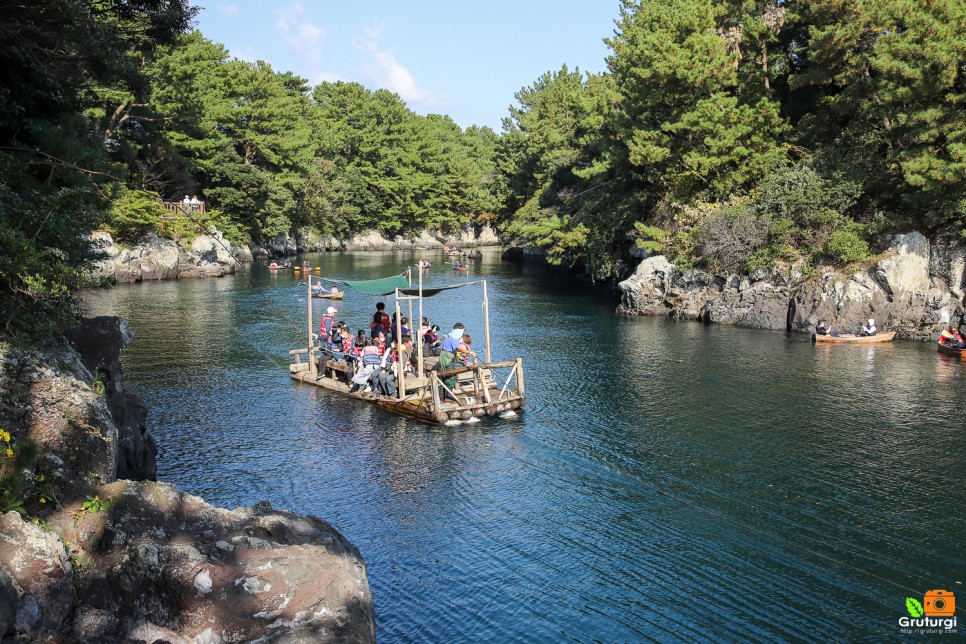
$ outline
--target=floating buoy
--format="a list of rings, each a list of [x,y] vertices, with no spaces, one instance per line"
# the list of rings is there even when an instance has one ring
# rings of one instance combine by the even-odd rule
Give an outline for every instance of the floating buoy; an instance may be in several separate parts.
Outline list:
[[[457,426],[462,424],[462,420],[447,420],[445,423],[446,426]]]
[[[474,416],[465,421],[467,423],[477,423],[481,422],[480,418]]]
[[[500,415],[502,419],[503,418],[512,418],[517,416],[516,412],[512,410],[510,410]]]

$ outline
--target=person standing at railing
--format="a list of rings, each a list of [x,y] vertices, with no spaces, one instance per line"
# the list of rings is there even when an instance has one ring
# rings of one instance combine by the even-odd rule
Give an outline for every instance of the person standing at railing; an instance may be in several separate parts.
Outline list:
[[[185,215],[188,215],[191,207],[191,201],[187,193],[184,198],[182,203],[183,207],[183,211]]]
[[[201,207],[201,203],[197,196],[198,195],[193,195],[190,201],[190,207],[192,211],[199,211]]]

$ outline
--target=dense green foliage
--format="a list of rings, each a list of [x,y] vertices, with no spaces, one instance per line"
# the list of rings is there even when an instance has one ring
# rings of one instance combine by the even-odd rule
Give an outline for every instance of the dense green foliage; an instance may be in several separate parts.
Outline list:
[[[101,227],[128,241],[158,227],[159,202],[197,193],[206,203],[206,218],[167,225],[165,235],[189,235],[214,222],[234,241],[261,241],[308,226],[324,236],[373,231],[395,236],[495,222],[509,243],[541,247],[551,263],[580,266],[597,280],[621,276],[630,266],[632,248],[665,253],[680,264],[746,270],[778,262],[857,262],[869,257],[892,232],[918,229],[933,237],[964,235],[966,217],[966,3],[934,0],[619,0],[606,73],[590,75],[563,66],[520,90],[500,135],[485,127],[461,128],[446,115],[417,116],[396,94],[351,82],[309,83],[289,72],[231,58],[224,47],[188,30],[194,10],[179,0],[46,0],[7,7],[0,17],[0,210],[0,311],[4,332],[15,334],[70,318],[71,294],[94,257],[85,234]]]
[[[110,164],[107,151],[124,154],[117,134],[132,105],[144,99],[148,88],[141,67],[141,58],[186,30],[194,12],[185,4],[170,0],[140,0],[136,2],[61,0],[24,3],[6,3],[0,15],[0,64],[5,78],[0,86],[0,332],[8,335],[40,337],[72,319],[72,293],[83,278],[83,270],[95,257],[85,234],[108,221],[112,174],[122,173],[124,167]]]
[[[961,236],[966,223],[966,3],[899,0],[669,0],[659,3],[623,0],[605,76],[583,78],[564,69],[521,91],[501,142],[500,168],[508,176],[509,194],[501,219],[502,228],[516,243],[543,246],[550,261],[581,262],[597,279],[618,276],[627,268],[630,246],[668,254],[683,265],[704,264],[738,271],[781,261],[850,263],[866,258],[890,232],[918,229],[932,236]]]

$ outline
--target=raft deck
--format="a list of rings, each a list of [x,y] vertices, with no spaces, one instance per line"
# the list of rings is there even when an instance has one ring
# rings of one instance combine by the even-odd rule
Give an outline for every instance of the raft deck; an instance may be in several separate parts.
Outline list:
[[[372,392],[350,391],[352,368],[345,360],[326,360],[325,373],[313,374],[308,362],[302,362],[300,357],[307,354],[306,348],[289,351],[296,359],[290,366],[290,377],[295,380],[324,389],[346,397],[364,401],[389,411],[430,423],[440,425],[450,421],[462,421],[511,412],[522,413],[525,402],[522,360],[475,364],[445,371],[438,371],[436,358],[424,358],[424,377],[420,378],[413,374],[407,374],[403,379],[405,390],[396,397],[389,397]],[[456,377],[456,385],[450,389],[443,381],[451,377]]]

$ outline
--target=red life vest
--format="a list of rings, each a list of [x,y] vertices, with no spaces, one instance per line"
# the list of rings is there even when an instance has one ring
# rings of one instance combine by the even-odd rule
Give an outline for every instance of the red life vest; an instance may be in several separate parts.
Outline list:
[[[325,313],[320,320],[319,337],[328,340],[330,336],[334,321],[333,317],[329,314]]]

